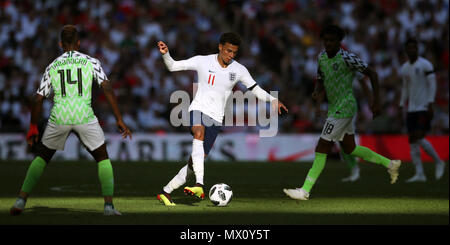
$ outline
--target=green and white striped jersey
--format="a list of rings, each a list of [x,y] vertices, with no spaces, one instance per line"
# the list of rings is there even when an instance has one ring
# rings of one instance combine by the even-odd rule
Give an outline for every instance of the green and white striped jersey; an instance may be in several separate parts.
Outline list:
[[[91,106],[92,87],[93,83],[100,84],[107,79],[99,60],[82,53],[75,51],[67,51],[56,59],[47,67],[43,76],[37,93],[48,98],[53,89],[54,95],[54,104],[51,111],[49,121],[55,124],[84,124],[98,120],[97,119]]]
[[[341,118],[346,118],[353,117],[357,110],[357,103],[353,93],[352,83],[356,72],[362,72],[367,68],[367,64],[356,55],[347,51],[340,49],[334,57],[330,59],[325,51],[320,53],[318,59],[318,71],[317,78],[323,81],[328,101],[328,117]]]

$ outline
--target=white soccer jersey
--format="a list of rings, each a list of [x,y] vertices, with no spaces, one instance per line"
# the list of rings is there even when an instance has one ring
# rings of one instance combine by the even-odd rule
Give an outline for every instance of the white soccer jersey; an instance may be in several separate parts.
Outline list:
[[[423,111],[428,111],[428,104],[434,102],[435,98],[436,90],[436,82],[433,65],[429,61],[424,58],[419,56],[417,60],[412,64],[408,61],[403,64],[400,70],[400,73],[403,79],[403,83],[402,87],[401,94],[400,106],[404,106],[406,101],[408,102],[408,112]]]
[[[198,77],[198,88],[195,96],[189,108],[189,111],[198,110],[219,122],[223,122],[224,113],[226,102],[233,88],[238,81],[242,82],[247,88],[249,88],[257,84],[246,68],[234,60],[225,68],[221,67],[217,59],[219,54],[214,54],[203,56],[195,56],[186,60],[174,61],[168,52],[162,56],[167,67],[170,71],[193,70],[197,71]]]

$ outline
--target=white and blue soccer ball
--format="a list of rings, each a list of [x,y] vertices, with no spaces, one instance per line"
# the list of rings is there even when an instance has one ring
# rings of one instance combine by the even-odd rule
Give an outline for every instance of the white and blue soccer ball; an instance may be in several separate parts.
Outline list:
[[[233,194],[232,190],[230,186],[224,183],[220,183],[212,186],[209,192],[209,198],[214,205],[217,206],[226,206],[231,202]]]

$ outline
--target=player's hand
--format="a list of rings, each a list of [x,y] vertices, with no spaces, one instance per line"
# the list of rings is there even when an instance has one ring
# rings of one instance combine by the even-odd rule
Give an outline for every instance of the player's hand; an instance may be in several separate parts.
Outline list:
[[[286,107],[282,102],[278,100],[274,100],[272,104],[272,108],[275,110],[276,109],[278,110],[278,114],[282,115],[280,114],[282,113],[281,108],[283,108],[286,112],[287,113],[288,113],[288,109]]]
[[[128,128],[123,121],[118,121],[117,124],[119,131],[122,135],[123,139],[127,139],[125,138],[129,137],[131,141],[132,137],[132,134],[130,130]]]
[[[166,54],[168,51],[168,47],[164,42],[160,41],[157,44],[160,52],[162,55]]]
[[[32,123],[31,125],[30,123],[30,127],[26,137],[27,141],[27,144],[32,148],[34,144],[38,142],[38,137],[39,133],[38,130],[37,125]]]

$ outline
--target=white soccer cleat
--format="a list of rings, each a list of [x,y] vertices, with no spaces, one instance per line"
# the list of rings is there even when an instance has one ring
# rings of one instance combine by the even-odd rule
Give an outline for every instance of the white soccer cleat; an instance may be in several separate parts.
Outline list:
[[[388,170],[387,170],[390,175],[391,179],[391,182],[389,183],[393,184],[397,181],[399,173],[399,169],[401,165],[401,160],[391,160],[391,162],[388,167]]]
[[[308,200],[309,198],[309,193],[304,190],[301,188],[297,188],[295,189],[283,189],[284,193],[288,196],[293,199],[300,200]]]
[[[17,199],[14,204],[10,209],[10,214],[16,216],[21,214],[25,208],[26,202],[26,200],[22,198],[17,198]]]
[[[421,174],[416,174],[412,177],[407,180],[406,179],[406,183],[422,182],[426,182],[426,177],[423,173]]]
[[[439,180],[443,176],[445,168],[445,162],[441,161],[437,163],[436,162],[435,176],[436,180]]]
[[[347,177],[342,179],[341,181],[344,182],[353,182],[359,179],[360,177],[360,170],[359,166],[356,165],[356,166],[352,168],[351,175]]]
[[[122,214],[118,211],[111,205],[105,205],[104,210],[104,216],[121,216]]]

